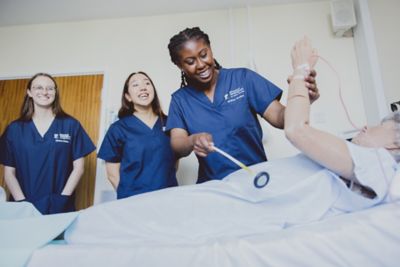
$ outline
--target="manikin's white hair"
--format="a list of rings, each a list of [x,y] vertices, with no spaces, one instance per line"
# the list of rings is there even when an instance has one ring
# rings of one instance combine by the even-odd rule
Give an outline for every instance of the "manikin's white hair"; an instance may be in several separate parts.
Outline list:
[[[400,112],[399,110],[388,115],[382,119],[382,123],[386,121],[393,121],[395,124],[395,128],[396,132],[395,141],[396,146],[399,147],[399,149],[393,150],[391,152],[394,157],[396,161],[396,162],[400,162]]]

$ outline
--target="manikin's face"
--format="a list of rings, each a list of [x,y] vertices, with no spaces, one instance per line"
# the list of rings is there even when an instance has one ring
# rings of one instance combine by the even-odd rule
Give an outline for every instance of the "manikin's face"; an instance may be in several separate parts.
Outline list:
[[[155,95],[153,86],[149,78],[144,75],[140,73],[133,75],[129,80],[128,89],[128,93],[125,93],[125,97],[128,101],[134,103],[135,109],[146,108],[150,107]]]
[[[184,72],[189,79],[201,84],[205,84],[209,83],[214,80],[215,74],[215,65],[212,51],[209,45],[202,39],[194,40],[196,39],[191,39],[186,41],[179,52],[179,63],[178,65]]]
[[[371,127],[364,127],[352,140],[352,142],[361,146],[368,147],[383,147],[387,149],[396,149],[397,147],[395,144],[395,122],[388,120],[377,126]]]
[[[54,82],[49,78],[45,76],[38,76],[32,81],[31,88],[27,90],[27,94],[31,97],[35,106],[46,107],[51,107],[55,99],[56,91]]]

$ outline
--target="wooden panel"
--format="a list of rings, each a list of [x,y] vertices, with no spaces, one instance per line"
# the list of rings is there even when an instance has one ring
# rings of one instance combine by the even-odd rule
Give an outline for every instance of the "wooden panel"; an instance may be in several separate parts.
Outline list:
[[[19,117],[20,109],[23,102],[24,97],[26,93],[26,87],[29,79],[21,79],[17,80],[0,80],[0,133],[3,133],[8,124]],[[0,165],[0,185],[6,190],[7,196],[9,193],[8,189],[5,187],[4,178],[4,169],[2,165]]]
[[[69,114],[78,119],[96,146],[98,138],[100,117],[101,99],[101,93],[103,82],[103,75],[87,75],[81,76],[55,77],[60,91],[61,104],[64,110]],[[96,153],[92,153],[87,157],[85,159],[85,172],[76,190],[76,206],[78,210],[93,205],[96,173]]]
[[[61,104],[64,110],[69,114],[78,119],[92,140],[96,144],[98,139],[101,103],[101,93],[103,81],[103,75],[83,75],[81,76],[75,76],[55,77],[60,91]],[[1,134],[10,122],[18,117],[20,108],[25,94],[26,89],[27,79],[11,80],[0,81],[0,126]],[[93,204],[95,179],[96,173],[96,153],[91,153],[85,160],[85,171],[80,183],[76,190],[76,205],[77,209],[85,208]],[[4,186],[3,176],[3,171],[1,167],[0,174],[0,184]]]

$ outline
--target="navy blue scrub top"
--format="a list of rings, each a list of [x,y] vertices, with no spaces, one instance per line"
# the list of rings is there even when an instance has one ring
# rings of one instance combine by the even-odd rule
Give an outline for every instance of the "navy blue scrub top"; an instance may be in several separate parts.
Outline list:
[[[73,161],[83,157],[96,149],[94,145],[85,131],[78,121],[70,116],[64,117],[56,117],[43,137],[39,133],[33,121],[23,121],[17,120],[11,123],[7,128],[1,138],[1,161],[3,165],[16,168],[16,177],[27,201],[31,202],[42,214],[50,214],[54,213],[74,211],[74,194],[71,196],[66,196],[60,195],[73,169]]]
[[[267,160],[262,142],[262,130],[256,114],[262,115],[271,102],[281,97],[282,90],[258,74],[248,69],[242,68],[235,69],[220,69],[215,91],[213,102],[201,91],[189,86],[180,89],[173,93],[168,116],[167,131],[176,128],[185,129],[189,135],[208,131],[213,137],[213,141],[216,146],[248,165],[259,163]],[[197,157],[199,162],[198,183],[214,179],[221,179],[230,173],[241,168],[218,153],[211,153],[206,157]]]
[[[117,198],[119,199],[139,194],[177,185],[175,165],[176,160],[170,145],[170,138],[163,132],[164,126],[159,117],[152,129],[135,116],[131,115],[123,118],[112,124],[108,130],[98,153],[98,157],[108,162],[120,163],[120,181],[117,188]]]

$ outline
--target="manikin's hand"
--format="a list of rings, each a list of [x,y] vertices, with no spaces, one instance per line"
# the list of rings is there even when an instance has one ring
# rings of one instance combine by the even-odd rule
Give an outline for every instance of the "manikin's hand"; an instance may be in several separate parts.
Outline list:
[[[294,71],[298,70],[309,71],[314,68],[318,58],[318,55],[316,49],[313,49],[310,42],[309,38],[305,37],[304,38],[296,42],[296,43],[292,49],[291,53],[292,65]]]
[[[299,77],[304,76],[305,84],[308,89],[309,95],[310,103],[312,103],[319,98],[320,94],[317,86],[315,78],[317,74],[314,67],[318,59],[318,55],[316,50],[312,48],[310,40],[306,36],[304,38],[297,42],[292,49],[291,54],[293,70],[293,75],[289,76],[287,80],[289,84],[295,76]]]

